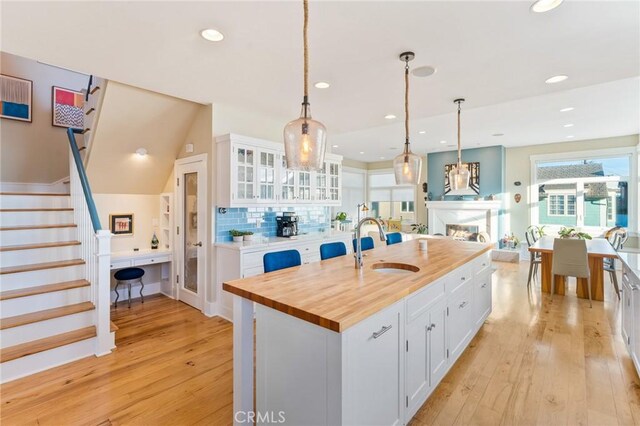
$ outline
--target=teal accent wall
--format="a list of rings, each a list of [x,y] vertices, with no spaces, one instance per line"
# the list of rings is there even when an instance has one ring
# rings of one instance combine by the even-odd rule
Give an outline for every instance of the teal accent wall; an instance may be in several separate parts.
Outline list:
[[[462,149],[462,162],[480,162],[480,196],[485,197],[492,194],[499,195],[504,192],[505,188],[506,164],[505,165],[506,149],[502,146],[494,146],[490,147],[467,149]],[[449,151],[445,152],[431,153],[427,155],[428,173],[427,179],[429,192],[432,194],[433,200],[439,200],[444,193],[444,168],[446,164],[452,164],[457,162],[457,151]],[[445,196],[445,200],[452,200],[457,198],[457,196]],[[465,196],[466,199],[473,199],[475,196]]]

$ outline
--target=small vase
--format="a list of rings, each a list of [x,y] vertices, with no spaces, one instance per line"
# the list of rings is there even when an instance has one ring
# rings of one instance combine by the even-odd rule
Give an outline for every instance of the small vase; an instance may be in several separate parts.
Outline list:
[[[159,243],[159,241],[155,233],[154,231],[154,233],[151,242],[151,249],[158,249]]]

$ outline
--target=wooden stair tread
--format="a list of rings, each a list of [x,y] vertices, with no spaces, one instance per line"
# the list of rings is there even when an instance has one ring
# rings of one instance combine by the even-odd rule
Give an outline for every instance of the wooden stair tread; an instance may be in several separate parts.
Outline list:
[[[0,349],[0,362],[5,362],[48,350],[96,337],[96,329],[94,325],[69,332],[9,347]]]
[[[69,211],[73,211],[73,208],[67,207],[69,208],[12,208],[0,209],[0,212],[48,212]]]
[[[53,193],[31,192],[0,192],[0,196],[5,195],[10,195],[31,196],[70,196],[70,194],[68,193]]]
[[[6,329],[33,323],[83,312],[92,310],[96,307],[90,302],[81,302],[81,303],[54,308],[5,318],[0,320],[0,330],[4,330]]]
[[[60,291],[88,286],[90,285],[89,281],[83,279],[77,280],[30,287],[0,292],[0,301],[23,297]]]
[[[81,265],[85,263],[83,259],[74,259],[72,260],[58,261],[41,263],[26,265],[22,265],[6,267],[0,268],[0,275],[7,274],[40,270],[47,269],[51,269],[65,267],[70,266]]]
[[[24,230],[43,229],[64,228],[77,227],[77,224],[47,224],[45,225],[34,225],[18,226],[0,227],[0,231],[7,231]]]
[[[45,248],[50,248],[70,246],[80,245],[81,243],[78,241],[58,241],[60,242],[39,243],[19,245],[5,246],[0,247],[0,252],[10,251],[27,250]]]
[[[118,330],[119,330],[119,328],[112,320],[110,323],[110,332],[114,332]]]

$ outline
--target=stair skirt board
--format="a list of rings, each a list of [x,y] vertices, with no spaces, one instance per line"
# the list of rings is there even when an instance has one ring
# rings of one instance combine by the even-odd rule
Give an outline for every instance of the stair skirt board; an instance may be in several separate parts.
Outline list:
[[[95,355],[96,337],[87,339],[30,355],[5,362],[0,364],[0,383],[4,383],[43,371],[81,359]]]
[[[22,209],[29,208],[65,208],[69,207],[70,200],[70,196],[60,195],[4,195],[0,194],[2,202],[0,206],[3,209],[13,209],[18,208]]]
[[[22,250],[0,251],[0,264],[2,268],[21,265],[27,265],[76,259],[80,257],[81,245],[64,245],[66,246],[51,247]]]
[[[86,302],[90,300],[90,287],[82,287],[61,292],[40,294],[26,297],[0,301],[0,314],[2,318],[6,318],[66,306]]]
[[[77,228],[73,227],[68,228],[50,228],[23,230],[0,231],[0,244],[3,246],[8,246],[26,244],[30,244],[45,243],[63,241],[77,240]]]
[[[74,223],[74,212],[64,210],[62,211],[21,211],[17,212],[5,211],[0,211],[0,226],[4,227],[15,226],[21,226],[34,225],[49,224]]]
[[[59,282],[83,279],[85,275],[85,264],[57,268],[0,275],[0,280],[2,284],[2,291],[12,290],[22,288],[27,284],[31,286],[36,286]]]
[[[69,332],[82,328],[89,327],[94,325],[95,309],[85,311],[37,322],[18,326],[2,330],[0,330],[0,339],[4,348]]]

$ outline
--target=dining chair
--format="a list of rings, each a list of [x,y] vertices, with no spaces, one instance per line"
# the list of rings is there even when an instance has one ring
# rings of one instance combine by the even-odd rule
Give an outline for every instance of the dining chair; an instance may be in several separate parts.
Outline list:
[[[361,249],[362,251],[374,249],[374,239],[370,236],[366,236],[368,237],[362,237],[361,240]],[[353,246],[354,254],[357,250],[357,240],[353,238]]]
[[[620,299],[620,292],[618,283],[616,270],[615,263],[615,258],[604,258],[603,261],[603,267],[604,271],[608,272],[610,276],[610,279],[614,287],[618,299]],[[622,245],[623,237],[621,233],[614,233],[612,240],[610,242],[613,248],[616,252],[620,249]]]
[[[263,256],[263,260],[264,272],[266,273],[283,269],[301,265],[301,258],[300,253],[296,250],[286,250],[283,251],[268,253]]]
[[[396,233],[391,233],[387,234],[386,245],[391,245],[395,244],[402,243],[402,234],[399,232],[394,232]]]
[[[530,252],[530,261],[528,277],[527,286],[529,289],[531,282],[532,278],[537,277],[538,273],[538,269],[542,262],[542,258],[540,252]],[[528,246],[531,247],[536,241],[533,230],[531,227],[525,232],[525,236]]]
[[[570,277],[583,278],[587,280],[587,288],[590,306],[592,308],[591,291],[591,282],[586,241],[581,239],[567,239],[555,238],[553,246],[552,279],[551,297],[553,297],[555,290],[555,275]]]
[[[332,258],[347,255],[346,245],[342,242],[338,241],[338,242],[327,243],[320,245],[320,254],[321,260],[331,259]]]

